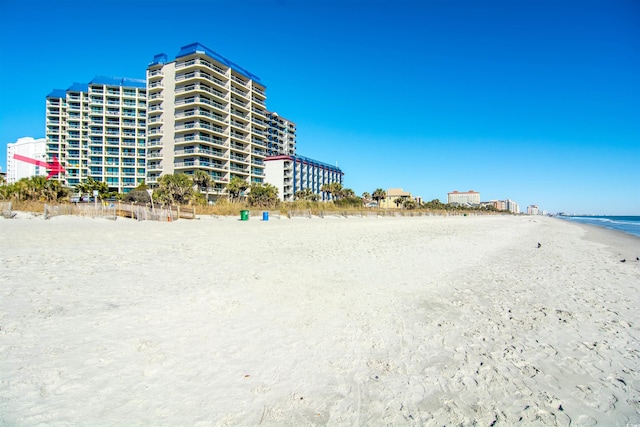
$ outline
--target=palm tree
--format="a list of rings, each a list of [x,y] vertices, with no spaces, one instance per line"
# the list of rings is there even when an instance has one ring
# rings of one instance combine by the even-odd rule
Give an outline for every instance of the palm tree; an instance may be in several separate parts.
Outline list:
[[[91,196],[93,195],[93,191],[97,190],[100,198],[103,199],[109,197],[109,190],[108,185],[104,182],[95,180],[89,176],[85,182],[79,183],[76,187],[77,191],[79,192],[81,197],[84,195]]]
[[[237,201],[240,197],[240,195],[250,187],[248,183],[243,179],[237,176],[233,176],[229,182],[226,187],[228,192],[231,197],[233,201]]]
[[[409,210],[416,209],[417,205],[415,201],[411,199],[405,199],[403,203],[403,208]]]
[[[300,190],[295,193],[295,198],[296,200],[300,200],[317,201],[319,197],[317,194],[313,193],[313,191],[309,188],[305,188],[301,190]]]
[[[337,182],[331,182],[333,183],[323,184],[320,191],[330,194],[329,195],[332,200],[338,200],[344,196],[344,190],[341,183]]]
[[[377,203],[379,207],[380,205],[380,201],[386,198],[386,193],[383,189],[379,188],[375,190],[372,195],[372,197]]]
[[[371,194],[367,192],[363,192],[361,198],[362,196],[363,201],[366,203],[372,200]]]
[[[278,189],[271,184],[267,183],[264,184],[260,183],[255,183],[250,186],[251,189],[248,198],[249,203],[251,206],[268,207],[273,207],[277,205],[278,201]]]
[[[169,204],[186,204],[192,199],[193,191],[193,181],[189,176],[183,173],[176,174],[169,174],[161,176],[158,180],[158,184],[157,197],[161,202]]]
[[[202,170],[196,170],[192,177],[193,182],[199,192],[204,189],[205,193],[210,186],[213,180],[210,175],[206,172]]]
[[[348,188],[343,188],[340,193],[340,197],[343,198],[349,198],[356,197],[356,195],[354,191],[352,189]]]

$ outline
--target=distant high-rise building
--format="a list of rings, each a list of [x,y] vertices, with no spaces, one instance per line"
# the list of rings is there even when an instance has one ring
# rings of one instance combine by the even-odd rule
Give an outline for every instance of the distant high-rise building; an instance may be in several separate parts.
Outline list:
[[[508,199],[505,201],[506,205],[506,210],[507,210],[512,213],[516,214],[520,213],[520,209],[518,203],[509,199]]]
[[[527,208],[527,214],[530,215],[539,215],[539,209],[537,205],[529,205]]]
[[[14,155],[16,154],[36,160],[46,161],[46,142],[45,138],[41,138],[35,139],[31,137],[24,137],[19,139],[14,143],[7,144],[7,170],[6,179],[9,184],[14,183],[23,178],[28,178],[34,176],[47,176],[47,172],[46,168],[30,163],[14,159]]]
[[[337,167],[302,156],[294,156],[283,155],[279,156],[266,157],[265,162],[266,182],[275,186],[278,190],[278,195],[281,201],[293,201],[297,192],[303,190],[308,189],[314,194],[318,195],[319,199],[324,201],[328,200],[332,200],[332,196],[321,190],[322,186],[326,184],[337,183],[342,184],[342,180],[344,173]]]
[[[287,155],[292,156],[296,154],[296,124],[273,112],[267,112],[267,134],[267,156]]]
[[[106,183],[111,191],[128,192],[145,180],[146,138],[146,82],[142,80],[98,76],[87,84],[75,83],[66,90],[55,90],[46,97],[46,147],[47,161],[52,161],[55,155],[67,172],[54,176],[67,186],[76,186],[89,178]]]
[[[467,191],[469,192],[461,192],[455,191],[448,193],[448,204],[463,204],[476,205],[480,203],[480,193],[476,192],[472,190]]]
[[[207,197],[214,199],[223,192],[231,177],[239,177],[250,183],[262,183],[264,179],[264,161],[266,154],[267,128],[265,87],[257,76],[199,43],[194,43],[183,47],[170,62],[166,54],[157,54],[147,68],[147,83],[149,100],[148,121],[147,183],[154,187],[162,175],[180,173],[192,175],[197,171],[204,171],[211,177],[213,184],[207,191]]]

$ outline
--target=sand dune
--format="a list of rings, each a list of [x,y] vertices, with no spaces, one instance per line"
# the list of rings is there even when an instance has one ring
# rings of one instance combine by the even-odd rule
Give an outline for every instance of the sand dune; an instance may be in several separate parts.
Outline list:
[[[553,218],[499,216],[465,217],[258,219],[214,218],[167,223],[63,217],[46,220],[24,217],[0,222],[0,425],[385,425],[610,425],[640,424],[640,261],[640,239],[605,230],[595,230]]]

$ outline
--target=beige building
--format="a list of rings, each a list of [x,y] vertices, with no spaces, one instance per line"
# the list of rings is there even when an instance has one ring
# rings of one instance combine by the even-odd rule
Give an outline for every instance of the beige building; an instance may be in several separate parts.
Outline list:
[[[67,171],[54,177],[65,185],[73,187],[89,178],[106,183],[111,191],[128,192],[144,181],[145,177],[146,141],[146,84],[144,80],[98,76],[87,84],[75,83],[66,90],[54,90],[46,98],[46,147],[47,161],[52,162],[54,155]]]
[[[262,183],[264,179],[264,161],[266,154],[266,143],[267,119],[265,87],[258,77],[200,43],[194,43],[183,47],[171,62],[165,54],[156,55],[147,69],[148,115],[147,183],[153,187],[162,175],[180,173],[191,175],[200,170],[205,172],[212,178],[214,185],[208,190],[208,198],[213,199],[222,194],[231,177],[239,177],[250,183]]]
[[[448,198],[447,203],[451,204],[466,205],[464,204],[472,205],[476,205],[480,204],[480,193],[476,192],[472,190],[465,192],[461,192],[455,191],[448,193]]]
[[[414,200],[410,192],[406,192],[401,188],[389,188],[386,192],[386,198],[379,201],[379,207],[384,209],[397,208],[402,207],[402,204],[397,205],[395,201],[397,199],[407,200]]]

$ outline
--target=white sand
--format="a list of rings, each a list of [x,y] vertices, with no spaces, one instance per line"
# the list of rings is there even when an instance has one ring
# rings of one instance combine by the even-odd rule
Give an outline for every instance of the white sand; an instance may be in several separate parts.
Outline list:
[[[64,217],[27,219],[0,220],[0,425],[292,425],[352,426],[357,425],[585,425],[621,426],[640,423],[640,267],[640,239],[605,230],[587,232],[587,227],[547,217],[462,217],[279,219],[241,221],[231,218],[165,223]]]

